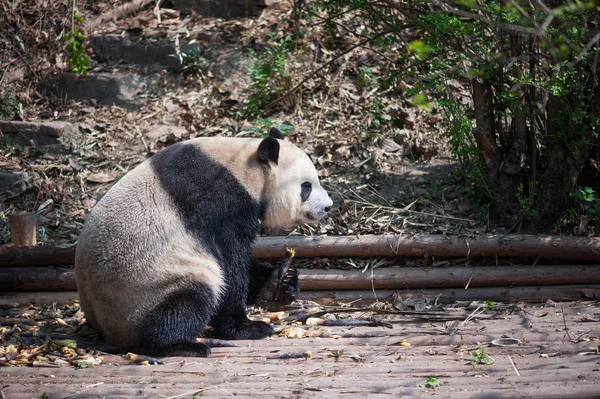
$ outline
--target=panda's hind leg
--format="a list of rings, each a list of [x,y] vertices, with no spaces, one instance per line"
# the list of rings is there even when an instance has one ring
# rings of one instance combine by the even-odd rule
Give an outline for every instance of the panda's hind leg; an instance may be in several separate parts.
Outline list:
[[[184,356],[207,357],[210,353],[210,349],[207,345],[197,342],[196,338],[203,332],[211,318],[216,304],[216,299],[211,289],[202,284],[193,284],[173,292],[149,312],[140,326],[138,333],[138,344],[136,350],[141,354],[158,357],[169,356]]]
[[[226,290],[220,298],[220,305],[213,318],[210,323],[214,330],[213,337],[228,340],[261,339],[269,336],[274,333],[274,329],[269,325],[262,322],[249,320],[246,313],[246,304],[253,299],[248,296],[250,284],[255,285],[257,288],[266,281],[274,269],[269,270],[265,267],[260,269],[259,275],[255,281],[250,277],[248,272],[238,274],[229,278],[229,283]],[[256,268],[260,267],[258,263],[254,263],[252,267],[256,273]],[[230,270],[237,270],[233,268]]]

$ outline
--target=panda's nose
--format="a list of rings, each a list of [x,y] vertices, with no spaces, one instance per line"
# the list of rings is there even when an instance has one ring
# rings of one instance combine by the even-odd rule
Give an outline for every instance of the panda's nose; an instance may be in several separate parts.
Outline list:
[[[324,209],[325,212],[330,212],[331,208],[331,206],[326,206]]]

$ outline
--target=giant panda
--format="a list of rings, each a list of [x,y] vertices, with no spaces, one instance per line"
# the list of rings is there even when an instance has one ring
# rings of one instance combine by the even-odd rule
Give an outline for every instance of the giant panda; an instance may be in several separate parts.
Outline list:
[[[108,342],[123,350],[154,356],[209,356],[210,348],[196,340],[210,324],[214,337],[224,339],[260,339],[273,334],[272,326],[247,319],[246,306],[252,294],[266,281],[264,267],[251,259],[251,245],[262,223],[265,228],[280,229],[299,223],[318,221],[330,211],[332,200],[320,184],[316,170],[309,157],[296,146],[279,138],[279,132],[273,129],[267,138],[197,138],[174,144],[159,152],[132,170],[106,193],[89,214],[79,237],[76,253],[75,269],[81,307],[89,324]]]

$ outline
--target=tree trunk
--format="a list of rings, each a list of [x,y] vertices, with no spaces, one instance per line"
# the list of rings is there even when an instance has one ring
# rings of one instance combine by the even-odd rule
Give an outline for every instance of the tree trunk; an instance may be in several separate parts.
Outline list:
[[[501,226],[512,226],[520,219],[520,205],[516,194],[519,183],[522,155],[516,153],[512,156],[506,156],[516,150],[511,143],[507,143],[511,146],[506,154],[497,142],[496,125],[494,118],[494,108],[492,87],[489,82],[475,79],[472,83],[473,89],[473,97],[476,120],[476,126],[473,130],[473,135],[484,161],[486,169],[486,183],[493,196],[490,212],[490,220],[492,227]]]
[[[551,231],[559,217],[569,207],[569,194],[576,186],[577,179],[584,166],[589,158],[595,142],[593,127],[588,127],[587,136],[590,140],[579,144],[571,143],[569,147],[558,131],[565,128],[559,125],[566,122],[558,116],[561,108],[566,106],[560,98],[550,95],[547,106],[548,143],[547,166],[540,183],[539,192],[535,202],[535,207],[539,214],[532,219],[527,231],[546,232]],[[593,93],[590,112],[596,117],[600,117],[600,84],[596,84]],[[595,79],[590,79],[592,86]],[[595,78],[599,77],[598,71]]]

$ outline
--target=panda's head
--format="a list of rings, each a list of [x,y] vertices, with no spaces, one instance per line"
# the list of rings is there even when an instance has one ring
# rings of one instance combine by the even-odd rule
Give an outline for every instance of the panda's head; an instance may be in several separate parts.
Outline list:
[[[265,204],[265,212],[263,218],[263,226],[268,229],[275,230],[292,226],[296,224],[315,222],[326,216],[331,209],[333,202],[321,185],[315,167],[307,154],[289,142],[281,140],[281,133],[276,129],[272,129],[268,137],[262,140],[258,148],[258,158],[264,169],[269,175],[269,181],[262,199]]]

